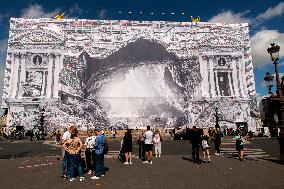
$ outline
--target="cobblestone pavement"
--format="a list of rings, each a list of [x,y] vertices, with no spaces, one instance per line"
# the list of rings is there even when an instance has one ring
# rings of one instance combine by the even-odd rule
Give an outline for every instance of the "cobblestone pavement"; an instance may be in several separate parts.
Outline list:
[[[0,143],[0,155],[2,158],[0,161],[0,176],[1,188],[45,189],[46,188],[82,188],[86,189],[91,188],[128,188],[132,189],[163,188],[175,189],[182,188],[228,188],[232,189],[237,188],[272,188],[279,189],[284,188],[284,165],[277,164],[273,160],[277,156],[278,148],[276,139],[267,139],[263,138],[247,139],[245,148],[247,155],[242,163],[233,155],[234,141],[229,137],[225,137],[221,146],[222,152],[220,156],[212,155],[211,163],[197,164],[192,162],[189,149],[189,141],[163,141],[163,150],[164,154],[159,158],[153,158],[153,165],[141,163],[140,159],[134,158],[133,165],[124,165],[116,160],[118,158],[106,158],[105,165],[108,169],[106,176],[96,180],[90,180],[91,175],[85,175],[86,179],[82,182],[76,181],[72,183],[59,177],[59,173],[60,161],[56,158],[61,154],[61,149],[51,145],[45,145],[40,142],[24,142],[11,144],[5,143]],[[113,152],[119,149],[118,141],[113,141],[110,145]]]

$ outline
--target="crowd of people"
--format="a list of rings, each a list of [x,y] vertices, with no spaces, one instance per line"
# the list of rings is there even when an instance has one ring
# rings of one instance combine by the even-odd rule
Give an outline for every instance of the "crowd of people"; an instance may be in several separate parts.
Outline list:
[[[143,163],[147,163],[152,164],[153,154],[153,147],[156,158],[161,156],[161,145],[162,139],[160,131],[157,129],[153,132],[150,127],[151,126],[147,126],[147,129],[144,133],[144,129],[137,132],[136,140],[139,148],[137,157],[141,159]],[[120,155],[125,157],[126,158],[121,158],[124,162],[124,164],[132,164],[132,151],[133,153],[132,144],[132,137],[131,130],[127,130],[125,134],[121,143]]]
[[[105,175],[104,156],[108,147],[106,138],[103,131],[98,130],[92,131],[91,130],[87,131],[87,137],[84,144],[78,136],[78,131],[76,127],[70,126],[64,133],[61,139],[62,150],[61,177],[67,179],[68,179],[68,174],[71,182],[75,180],[75,172],[78,172],[79,181],[84,181],[84,171],[88,174],[93,174],[92,179],[99,179]],[[156,158],[160,158],[162,153],[161,150],[163,139],[161,133],[158,129],[152,131],[150,126],[147,126],[147,131],[141,130],[136,131],[136,138],[132,138],[132,130],[128,129],[125,133],[121,143],[121,147],[119,156],[125,165],[129,165],[133,164],[132,158],[133,156],[133,147],[132,143],[136,140],[138,147],[138,154],[137,158],[141,159],[142,163],[153,164],[153,153]],[[194,126],[190,131],[190,141],[192,148],[192,160],[196,163],[210,163],[210,142],[214,142],[215,146],[215,155],[220,155],[220,147],[222,139],[222,133],[219,128],[207,131],[198,129]],[[244,143],[242,138],[240,130],[235,136],[236,142],[236,149],[238,152],[239,157],[242,162],[243,156]],[[58,143],[61,136],[60,132],[55,132],[56,139],[56,143]],[[81,152],[84,147],[85,149],[86,162],[81,157]],[[201,147],[203,157],[202,160],[199,156],[200,152],[199,151]],[[85,165],[86,170],[84,170],[83,165]],[[77,171],[75,171],[76,167]]]
[[[210,138],[212,142],[214,142],[215,155],[220,155],[220,147],[222,139],[224,133],[220,132],[220,128],[213,129],[209,129],[207,133],[205,130],[198,130],[194,125],[190,132],[190,140],[192,147],[192,156],[193,162],[200,163],[210,163]],[[236,141],[236,151],[238,152],[238,156],[241,162],[242,160],[243,162],[243,157],[244,143],[242,137],[242,132],[239,128],[236,131],[235,137],[234,137]],[[203,160],[202,161],[199,157],[199,149],[201,146],[203,156]]]
[[[87,135],[89,136],[86,139],[84,144],[78,136],[78,132],[77,127],[71,126],[63,134],[61,143],[63,146],[63,159],[61,165],[61,177],[67,179],[69,174],[70,178],[70,182],[75,181],[75,167],[77,167],[77,172],[79,177],[79,181],[84,181],[84,172],[83,167],[84,161],[81,157],[81,152],[83,147],[87,148],[85,150],[87,174],[94,174],[90,179],[98,179],[101,177],[105,176],[104,157],[105,152],[107,148],[106,149],[107,143],[106,138],[103,131],[98,131],[100,130],[96,129],[93,134],[93,131],[88,131]]]

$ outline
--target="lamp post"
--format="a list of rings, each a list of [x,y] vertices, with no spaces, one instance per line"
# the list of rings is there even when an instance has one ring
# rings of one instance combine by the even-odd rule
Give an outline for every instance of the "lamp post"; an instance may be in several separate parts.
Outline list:
[[[280,130],[279,137],[280,154],[279,159],[281,163],[284,163],[284,98],[282,88],[279,77],[278,69],[278,65],[279,57],[280,46],[276,45],[273,43],[272,42],[271,47],[270,46],[267,50],[271,57],[271,61],[272,60],[275,67],[276,83],[276,96],[272,95],[270,98],[273,104],[277,105],[278,113],[278,126]]]

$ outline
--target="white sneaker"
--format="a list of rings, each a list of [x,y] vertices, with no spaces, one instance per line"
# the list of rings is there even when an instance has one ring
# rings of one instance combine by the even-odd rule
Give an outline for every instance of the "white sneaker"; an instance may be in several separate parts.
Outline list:
[[[130,164],[128,162],[124,162],[124,164]]]
[[[96,180],[100,179],[98,178],[100,177],[94,176],[92,177],[91,178],[91,179]]]
[[[84,177],[80,177],[79,180],[80,181],[84,181]]]
[[[151,160],[149,164],[152,164],[152,162]]]
[[[156,157],[158,157],[157,153],[155,156]]]
[[[158,156],[159,157],[161,157],[160,153]]]
[[[132,162],[129,162],[129,164],[132,164]]]
[[[101,177],[104,177],[106,175],[101,175]]]
[[[92,172],[93,171],[89,170],[88,174],[92,174]]]
[[[141,163],[145,163],[143,164],[150,163],[148,161],[144,161]]]
[[[71,182],[75,181],[75,178],[70,178],[69,182],[70,181]]]

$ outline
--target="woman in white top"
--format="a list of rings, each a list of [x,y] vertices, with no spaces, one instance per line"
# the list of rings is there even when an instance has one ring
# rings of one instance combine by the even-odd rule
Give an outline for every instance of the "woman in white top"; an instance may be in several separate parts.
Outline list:
[[[158,157],[160,157],[161,153],[161,142],[162,140],[161,135],[159,130],[157,130],[159,129],[155,130],[153,140],[155,152],[155,156]]]
[[[88,174],[91,174],[94,169],[92,161],[92,151],[94,147],[96,137],[94,136],[92,131],[88,131],[87,133],[88,137],[86,138],[84,146],[86,147],[85,155],[86,157],[87,170]]]

